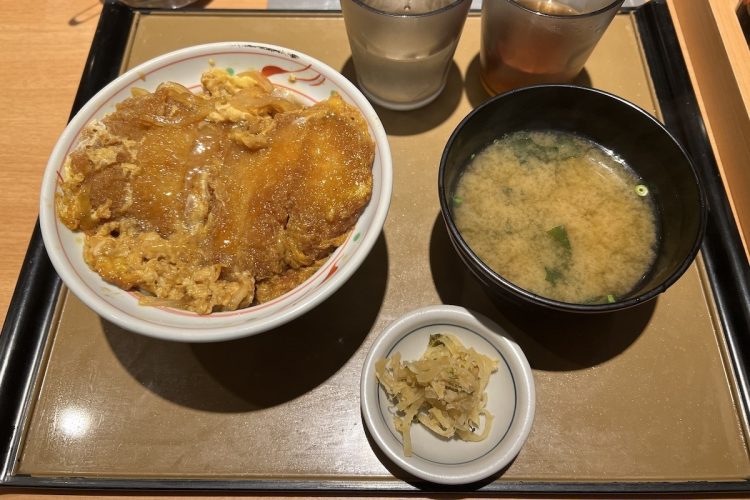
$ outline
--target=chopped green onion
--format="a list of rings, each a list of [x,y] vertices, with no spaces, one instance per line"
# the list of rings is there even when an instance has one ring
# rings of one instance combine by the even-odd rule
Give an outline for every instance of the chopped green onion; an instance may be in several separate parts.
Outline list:
[[[567,232],[564,225],[560,225],[548,230],[547,233],[549,235],[556,241],[566,249],[570,251],[571,246]]]
[[[610,303],[614,303],[615,301],[616,300],[614,295],[610,294],[608,294],[607,297],[607,302]]]
[[[463,199],[461,197],[457,196],[453,196],[452,199],[454,206],[457,206],[463,203]]]
[[[648,195],[649,191],[647,187],[644,185],[640,184],[636,186],[635,185],[635,190],[636,194],[642,197]]]

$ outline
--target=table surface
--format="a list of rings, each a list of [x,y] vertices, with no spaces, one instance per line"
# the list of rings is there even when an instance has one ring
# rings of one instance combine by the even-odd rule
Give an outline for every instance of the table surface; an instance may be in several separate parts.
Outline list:
[[[38,192],[48,156],[67,122],[101,9],[100,0],[37,0],[31,9],[27,2],[13,2],[6,0],[0,3],[0,82],[4,91],[0,94],[0,107],[5,113],[0,136],[0,213],[5,218],[0,230],[0,319],[4,321],[38,212]],[[207,0],[196,4],[204,8],[266,8],[266,0]],[[0,492],[2,498],[50,498],[43,493],[12,492]],[[56,497],[101,498],[101,495],[61,495],[53,493]],[[118,495],[117,498],[144,498],[150,495]],[[208,498],[203,495],[188,495],[179,498]]]

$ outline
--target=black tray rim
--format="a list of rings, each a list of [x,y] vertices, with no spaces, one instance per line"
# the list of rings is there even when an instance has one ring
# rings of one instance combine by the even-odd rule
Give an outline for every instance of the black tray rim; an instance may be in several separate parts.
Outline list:
[[[419,482],[399,482],[390,480],[194,479],[141,479],[113,477],[49,477],[18,475],[13,472],[31,402],[31,395],[42,364],[48,335],[53,322],[62,283],[48,259],[37,222],[0,337],[0,438],[0,487],[3,491],[51,489],[57,491],[205,491],[292,493],[324,493],[359,492],[403,493],[414,492],[560,494],[708,494],[750,492],[750,480],[708,481],[634,481],[602,482],[506,481],[449,487]],[[750,386],[747,361],[750,350],[750,269],[707,135],[670,14],[665,0],[653,0],[644,5],[633,9],[642,43],[665,125],[683,145],[693,159],[705,188],[709,207],[707,228],[701,251],[738,388],[739,404],[745,418],[749,416]],[[113,0],[105,0],[100,18],[71,113],[71,117],[100,89],[116,77],[127,48],[130,28],[137,15],[147,15],[152,11],[130,8]],[[259,13],[301,15],[318,11],[253,11]],[[235,9],[210,12],[216,14],[249,12]],[[202,15],[207,11],[187,9],[192,14]]]

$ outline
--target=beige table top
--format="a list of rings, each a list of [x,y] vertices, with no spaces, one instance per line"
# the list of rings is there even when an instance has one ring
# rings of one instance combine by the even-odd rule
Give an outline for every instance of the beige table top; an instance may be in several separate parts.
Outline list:
[[[0,107],[5,113],[0,136],[0,209],[4,222],[0,227],[0,319],[4,321],[38,212],[38,190],[49,153],[66,124],[101,10],[101,3],[97,0],[37,0],[31,9],[29,3],[5,0],[0,3],[0,79],[3,90],[0,94]],[[198,3],[205,8],[265,8],[266,0],[211,0]],[[2,498],[50,498],[41,493],[0,492]],[[101,498],[100,494],[62,496],[80,498]],[[149,495],[125,496],[116,498],[143,498]],[[208,498],[194,495],[179,498]]]

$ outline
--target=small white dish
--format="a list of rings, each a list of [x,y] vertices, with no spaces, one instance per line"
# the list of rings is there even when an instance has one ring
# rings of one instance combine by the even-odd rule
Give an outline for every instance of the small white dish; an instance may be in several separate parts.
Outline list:
[[[531,368],[521,349],[500,326],[482,315],[457,306],[441,305],[414,310],[389,325],[373,344],[364,364],[361,382],[361,404],[363,419],[374,441],[396,465],[415,476],[434,483],[449,484],[466,484],[482,480],[496,473],[505,467],[516,457],[527,438],[532,426],[535,409],[535,388]],[[455,439],[445,440],[418,424],[411,425],[413,454],[410,458],[404,455],[401,435],[393,425],[392,404],[375,376],[375,364],[378,359],[389,357],[398,350],[405,361],[418,359],[426,349],[430,334],[452,333],[466,346],[498,360],[498,370],[491,375],[487,388],[487,408],[495,417],[489,436],[481,442],[466,442]]]

